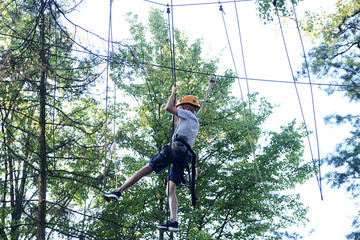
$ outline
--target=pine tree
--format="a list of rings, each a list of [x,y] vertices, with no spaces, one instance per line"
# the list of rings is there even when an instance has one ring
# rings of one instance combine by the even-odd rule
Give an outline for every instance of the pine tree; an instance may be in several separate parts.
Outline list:
[[[309,36],[320,41],[321,43],[309,51],[309,63],[311,72],[319,79],[326,79],[328,86],[325,90],[330,94],[340,91],[354,104],[358,104],[360,100],[360,79],[359,75],[360,65],[359,51],[360,45],[359,32],[360,10],[360,5],[358,1],[350,1],[338,0],[336,4],[336,12],[329,14],[324,12],[317,14],[308,12],[303,25],[305,30]],[[337,188],[343,187],[352,194],[353,198],[356,200],[360,193],[358,186],[359,185],[360,161],[360,115],[351,113],[344,115],[334,114],[325,118],[327,123],[336,125],[349,124],[352,128],[350,132],[350,136],[337,145],[335,151],[331,153],[324,160],[325,163],[336,168],[325,176],[332,186]],[[360,225],[357,215],[353,222],[354,231],[347,236],[348,239],[359,239],[360,235]],[[307,71],[304,64],[304,72]]]

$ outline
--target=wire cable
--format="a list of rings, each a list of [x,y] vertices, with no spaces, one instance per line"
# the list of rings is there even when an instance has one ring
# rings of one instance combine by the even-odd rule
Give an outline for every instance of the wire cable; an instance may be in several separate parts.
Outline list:
[[[229,48],[230,53],[232,58],[233,66],[235,70],[236,76],[239,76],[238,72],[237,67],[234,56],[229,36],[225,19],[224,15],[225,15],[223,8],[221,3],[219,3],[219,9],[221,13],[226,36]],[[246,110],[245,105],[243,108],[245,120],[246,120],[247,129],[251,150],[253,154],[254,160],[255,158],[255,150],[253,144],[253,138],[252,133],[249,122],[250,121],[247,114],[246,115]],[[241,97],[242,102],[245,102],[242,87],[238,77],[237,80]],[[249,90],[249,86],[247,84],[248,95],[248,99],[249,109],[251,105]],[[242,49],[242,43],[240,30],[239,25],[239,20],[238,22],[238,26],[240,41],[241,47]],[[244,70],[245,68],[244,55],[242,51],[243,62]],[[245,80],[247,80],[247,75],[245,69]],[[256,183],[257,181],[257,175],[255,171]],[[236,12],[237,19],[238,21],[238,15]],[[254,165],[257,166],[257,164]],[[237,8],[236,11],[237,13]]]
[[[107,57],[108,61],[106,63],[106,71],[105,90],[105,115],[104,134],[104,187],[106,187],[107,169],[107,156],[108,146],[107,148],[108,142],[108,136],[107,132],[108,120],[108,114],[109,86],[109,70],[110,60],[109,62],[110,56],[109,57],[110,47],[110,43],[108,40],[107,51]],[[112,15],[111,17],[112,7],[112,0],[110,0],[110,4],[108,30],[108,39],[110,39],[111,31],[111,25],[112,25],[111,21]]]
[[[57,83],[58,57],[58,50],[56,46],[55,48],[55,67],[54,72],[55,70],[54,82],[53,95],[53,99],[52,126],[52,131],[53,155],[53,173],[55,173],[56,169],[56,160],[55,141],[55,125],[56,105],[56,99]],[[55,23],[54,22],[55,41],[55,46],[59,45],[57,43],[58,40],[57,35],[57,28]],[[51,7],[51,3],[49,3],[51,11],[52,11]],[[56,11],[55,13],[55,18],[56,16]]]
[[[176,4],[172,6],[176,7],[180,7],[195,6],[208,5],[217,4],[220,2],[206,2],[202,3],[198,2],[199,3],[180,4]],[[158,5],[165,6],[166,6],[165,4],[149,0],[145,0],[143,1]],[[235,0],[236,3],[237,2],[246,2],[255,1],[253,0]],[[227,4],[225,3],[230,3],[235,2],[233,1],[224,1],[221,3]]]
[[[247,132],[249,139],[250,146],[253,160],[254,164],[254,170],[255,180],[256,184],[260,184],[260,188],[262,189],[264,188],[263,183],[262,175],[256,159],[253,129],[253,124],[251,106],[250,93],[248,80],[246,68],[245,58],[243,50],[241,31],[238,13],[236,2],[234,2],[235,6],[238,31],[240,43],[242,59],[245,76],[245,78],[247,85],[248,102],[249,108],[249,117],[246,112],[246,108],[244,104],[243,109],[243,114],[246,122]],[[236,72],[236,76],[238,76],[238,73],[236,64],[232,50],[228,33],[226,25],[225,16],[224,18],[225,13],[221,4],[222,3],[218,3],[220,4],[219,10],[222,12],[222,16],[226,35],[230,50],[233,62],[234,68]],[[244,97],[241,85],[239,78],[236,79],[238,83],[242,102],[244,102]],[[273,208],[270,200],[266,194],[265,196],[267,201],[270,208]],[[261,179],[258,182],[258,176]]]
[[[238,31],[239,38],[241,49],[241,53],[243,65],[243,69],[247,86],[248,101],[249,109],[249,118],[248,120],[247,115],[245,109],[245,105],[244,107],[244,111],[245,117],[247,124],[248,131],[250,139],[250,144],[253,155],[254,162],[255,168],[259,173],[261,179],[261,174],[260,174],[256,159],[255,152],[254,140],[253,131],[253,124],[251,103],[250,96],[250,91],[249,84],[246,67],[245,56],[243,48],[242,38],[240,25],[238,12],[236,2],[235,0],[234,1],[236,16]],[[237,80],[241,93],[242,99],[243,95],[239,78]],[[241,100],[244,101],[243,99]]]
[[[320,179],[319,180],[318,172],[316,168],[316,165],[314,157],[311,143],[308,128],[306,122],[302,105],[299,92],[297,86],[297,84],[295,78],[294,73],[289,55],[283,30],[280,17],[276,3],[276,1],[273,2],[273,3],[275,7],[276,13],[278,20],[280,29],[282,36],[283,41],[286,54],[293,80],[296,93],[302,117],[303,120],[309,146],[309,148],[313,164],[313,166],[318,186],[320,190],[321,198],[322,199],[323,199],[322,195]]]
[[[175,52],[174,33],[174,29],[173,8],[173,1],[171,0],[171,7],[167,6],[168,21],[169,31],[169,37],[170,53],[171,69],[173,84],[175,87],[176,85],[175,58]],[[173,114],[172,119],[172,126],[170,142],[170,147],[168,161],[168,177],[166,182],[167,190],[167,199],[168,203],[166,209],[166,215],[170,220],[170,202],[169,198],[170,194],[170,189],[169,185],[171,164],[172,160],[172,152],[173,136],[175,128],[175,117]],[[175,94],[173,105],[175,106],[176,96]],[[170,16],[171,14],[171,18],[170,20]]]
[[[304,59],[307,72],[307,77],[308,77],[311,94],[312,106],[314,120],[314,124],[316,140],[317,145],[318,163],[318,181],[321,198],[322,201],[323,199],[321,179],[321,166],[319,140],[318,134],[317,121],[315,107],[313,91],[311,78],[310,76],[309,65],[307,59],[303,41],[299,26],[297,17],[296,10],[293,0],[291,0],[297,29],[298,30],[299,38],[301,43]]]
[[[116,189],[118,189],[118,172],[115,149],[116,150],[116,122],[116,90],[117,86],[115,81],[113,81],[113,125],[112,140],[111,147],[112,145],[111,155],[111,159],[114,163]],[[109,24],[108,41],[108,57],[111,59],[110,52],[114,52],[113,30],[112,21],[112,8],[113,0],[110,0]],[[110,46],[111,44],[111,48],[110,50]],[[111,64],[111,61],[110,62],[109,64]]]

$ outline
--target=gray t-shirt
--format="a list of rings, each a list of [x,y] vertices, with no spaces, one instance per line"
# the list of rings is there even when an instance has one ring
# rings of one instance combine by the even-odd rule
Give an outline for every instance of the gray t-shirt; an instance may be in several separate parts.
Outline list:
[[[177,108],[179,121],[173,135],[173,140],[176,138],[181,138],[184,140],[192,147],[193,144],[197,135],[199,128],[199,124],[198,119],[195,114],[194,114],[190,111],[182,109],[178,109]]]

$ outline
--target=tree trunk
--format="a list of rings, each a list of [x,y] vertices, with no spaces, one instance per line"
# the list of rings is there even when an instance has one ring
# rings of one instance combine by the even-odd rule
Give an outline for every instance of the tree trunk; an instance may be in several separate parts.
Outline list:
[[[46,142],[45,138],[46,124],[46,118],[45,120],[46,112],[46,68],[47,64],[46,60],[45,37],[45,4],[44,0],[43,0],[41,10],[42,11],[40,28],[41,46],[40,56],[42,68],[41,70],[40,89],[40,108],[39,131],[39,200],[38,233],[38,240],[45,240],[46,224]]]
[[[4,118],[2,114],[2,125],[3,143],[4,149],[2,150],[5,154],[6,151],[5,157],[5,161],[4,162],[5,168],[4,166],[5,171],[4,175],[5,177],[3,183],[3,187],[2,185],[3,190],[2,201],[3,203],[1,215],[1,219],[5,224],[6,212],[6,193],[5,189],[7,189],[8,171],[7,173],[8,168],[7,161],[8,161],[7,156],[7,149],[5,149],[6,143],[5,145],[6,140],[5,135],[5,127]],[[6,233],[5,231],[5,227],[2,225],[1,224],[0,231],[0,239],[8,240],[7,239]]]

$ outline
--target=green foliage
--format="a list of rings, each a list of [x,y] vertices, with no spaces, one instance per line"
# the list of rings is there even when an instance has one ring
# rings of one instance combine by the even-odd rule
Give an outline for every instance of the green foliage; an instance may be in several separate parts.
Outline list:
[[[34,238],[38,224],[39,188],[39,157],[40,101],[39,92],[42,73],[46,74],[46,130],[45,142],[46,140],[47,210],[47,226],[53,230],[49,234],[50,238],[60,232],[66,236],[77,236],[76,225],[78,221],[70,207],[75,204],[82,207],[88,196],[88,189],[98,190],[103,182],[101,171],[104,153],[99,146],[102,136],[105,113],[99,106],[98,102],[87,94],[97,76],[93,71],[94,65],[100,62],[92,57],[78,57],[73,51],[74,44],[65,27],[59,24],[59,11],[63,11],[62,6],[48,3],[43,10],[41,1],[1,1],[0,6],[4,12],[1,16],[0,62],[1,92],[0,114],[1,118],[0,169],[2,199],[1,214],[0,239]],[[41,25],[40,15],[44,18],[47,25]],[[40,44],[45,39],[46,47]],[[46,31],[39,31],[43,26]],[[44,54],[46,59],[42,61]]]
[[[325,13],[321,13],[320,16],[314,13],[309,13],[304,21],[303,28],[308,34],[321,41],[320,45],[309,50],[309,63],[311,72],[319,78],[327,76],[334,80],[331,82],[342,86],[330,87],[326,90],[330,94],[339,89],[343,90],[350,101],[359,101],[360,97],[358,88],[360,80],[357,74],[360,68],[358,53],[357,55],[360,42],[358,27],[359,26],[360,8],[358,1],[337,1],[337,12],[332,14],[325,15]],[[303,72],[305,75],[305,64]]]
[[[330,95],[336,91],[342,91],[349,101],[355,103],[359,103],[360,99],[360,80],[359,76],[360,64],[359,52],[360,44],[359,32],[360,12],[360,3],[356,0],[338,0],[336,4],[336,11],[333,13],[308,13],[304,21],[303,27],[309,36],[318,39],[321,43],[317,46],[311,49],[309,53],[309,63],[311,72],[319,79],[325,79],[326,83],[335,84],[325,89]],[[359,182],[360,130],[359,114],[355,113],[342,116],[336,114],[326,117],[325,121],[330,124],[348,124],[353,127],[350,132],[351,136],[347,138],[341,143],[339,143],[334,152],[324,159],[325,163],[336,168],[335,170],[325,175],[327,179],[334,187],[344,187],[356,200],[360,193],[358,189]],[[353,223],[354,231],[348,235],[348,239],[357,239],[360,228],[356,217]],[[304,64],[302,75],[307,71]]]
[[[187,237],[187,239],[191,239],[206,240],[211,240],[211,235],[208,234],[204,232],[201,231],[200,232],[198,228],[192,228],[194,229],[190,229],[189,234]]]
[[[46,137],[46,179],[47,183],[46,216],[47,237],[65,239],[146,239],[167,238],[156,230],[155,223],[165,221],[167,200],[165,194],[166,171],[147,177],[124,193],[120,204],[105,203],[101,197],[103,191],[108,191],[124,181],[142,166],[169,141],[172,125],[172,117],[164,111],[174,79],[171,68],[169,27],[162,11],[155,9],[150,10],[148,27],[138,22],[137,15],[127,14],[132,39],[126,44],[115,44],[110,56],[110,78],[114,81],[124,97],[114,106],[105,107],[100,98],[92,93],[95,87],[102,90],[101,69],[106,63],[96,54],[87,54],[86,48],[80,48],[62,22],[65,14],[72,11],[71,2],[49,2],[43,9],[40,1],[1,1],[0,70],[0,114],[1,118],[0,143],[0,173],[1,181],[0,238],[5,239],[35,238],[39,212],[39,131],[40,113],[39,80],[46,75]],[[303,183],[311,174],[310,166],[302,161],[302,147],[303,129],[292,122],[277,132],[263,130],[262,125],[272,112],[272,105],[256,94],[249,96],[252,112],[246,103],[231,94],[235,75],[230,69],[218,78],[204,109],[199,115],[200,131],[193,148],[198,154],[198,167],[197,186],[198,206],[192,209],[188,186],[178,187],[180,229],[179,239],[274,239],[281,234],[273,230],[304,221],[307,210],[300,202],[297,194],[284,194],[283,190],[292,189],[295,183]],[[210,74],[217,72],[219,59],[202,59],[202,42],[198,39],[192,42],[178,30],[174,28],[175,42],[176,83],[179,91],[178,96],[193,94],[204,100]],[[112,135],[109,123],[114,120],[118,130]],[[287,5],[280,1],[277,6],[285,10]],[[43,16],[46,24],[41,26],[39,16]],[[255,146],[255,160],[251,148]],[[116,151],[109,151],[115,145]],[[40,44],[44,39],[46,44]]]
[[[248,105],[230,94],[234,80],[232,71],[227,70],[224,77],[218,78],[206,106],[199,116],[200,130],[193,148],[198,154],[198,169],[197,186],[198,208],[192,209],[189,191],[187,186],[180,187],[177,191],[179,202],[180,224],[181,229],[180,238],[193,239],[250,239],[263,236],[271,240],[273,235],[272,230],[291,225],[304,220],[307,210],[299,201],[299,195],[283,195],[282,190],[294,188],[295,183],[303,183],[312,173],[310,166],[302,161],[302,140],[304,133],[303,128],[296,128],[295,122],[283,127],[281,132],[263,132],[261,126],[272,111],[272,106],[264,99],[259,99],[256,94],[250,96],[253,110],[250,123]],[[173,81],[171,69],[170,46],[167,23],[163,16],[164,12],[155,9],[150,12],[148,28],[137,22],[137,15],[127,14],[133,40],[128,46],[120,46],[113,54],[114,60],[111,65],[113,79],[126,95],[131,96],[137,106],[133,108],[136,114],[122,123],[122,130],[125,137],[118,139],[118,145],[127,150],[131,150],[131,154],[123,156],[122,161],[124,180],[141,167],[164,145],[169,141],[171,130],[171,115],[164,111]],[[166,172],[161,174],[150,176],[125,193],[121,203],[122,207],[115,211],[104,208],[102,215],[104,219],[113,216],[115,221],[129,227],[120,232],[115,224],[110,227],[107,222],[93,224],[99,227],[94,234],[103,234],[105,229],[112,229],[105,238],[121,238],[126,239],[130,236],[143,239],[147,239],[156,236],[151,221],[163,222],[166,201],[164,197]],[[204,60],[201,56],[202,49],[200,39],[191,43],[175,28],[176,83],[179,90],[178,96],[190,94],[198,96],[200,100],[204,100],[210,74],[216,72],[218,60]],[[258,167],[254,167],[251,147],[253,143],[257,148],[256,160]],[[268,139],[266,146],[261,146],[259,142],[260,136]],[[208,75],[196,74],[197,72],[208,73]]]
[[[293,12],[293,8],[292,5],[293,3],[295,7],[299,1],[300,0],[257,0],[256,2],[258,5],[257,9],[259,13],[258,13],[260,17],[265,23],[273,21],[274,16],[276,16],[276,7],[274,6],[277,6],[278,12],[283,16],[292,16]]]

